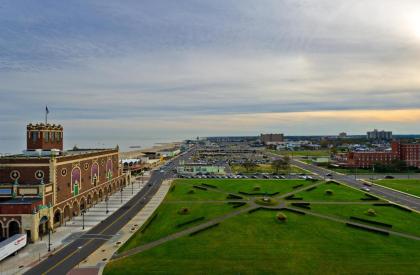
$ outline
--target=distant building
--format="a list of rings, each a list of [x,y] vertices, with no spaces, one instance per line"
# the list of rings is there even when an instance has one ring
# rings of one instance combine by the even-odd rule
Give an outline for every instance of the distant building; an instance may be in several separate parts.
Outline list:
[[[203,164],[199,163],[181,163],[177,168],[177,173],[183,175],[195,175],[200,174],[205,175],[209,174],[216,175],[222,175],[226,174],[224,166],[212,165]]]
[[[26,234],[31,242],[37,241],[39,237],[60,226],[107,197],[112,193],[119,191],[129,181],[129,176],[122,173],[119,163],[119,148],[107,149],[75,149],[63,152],[63,127],[59,125],[43,124],[27,125],[27,147],[23,154],[0,157],[0,239],[7,238],[15,234]]]
[[[376,128],[375,130],[367,132],[367,138],[368,140],[385,141],[392,140],[393,136],[393,135],[392,131],[387,131],[381,130],[383,131],[378,131]]]
[[[274,145],[282,143],[284,140],[284,134],[261,134],[260,136],[260,140],[263,144],[268,145]]]
[[[398,141],[394,141],[391,145],[391,150],[379,151],[356,151],[350,152],[346,155],[341,155],[339,161],[346,166],[350,167],[367,168],[371,168],[375,163],[379,163],[387,165],[391,164],[395,160],[400,160],[405,162],[407,166],[420,168],[420,143],[402,143]]]
[[[347,138],[347,133],[343,132],[341,132],[338,136],[338,138]]]

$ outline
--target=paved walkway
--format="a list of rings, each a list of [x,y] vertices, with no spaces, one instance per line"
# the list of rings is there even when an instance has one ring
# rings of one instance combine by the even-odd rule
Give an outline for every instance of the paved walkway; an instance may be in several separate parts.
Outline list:
[[[108,206],[108,215],[106,212],[106,205],[105,201],[99,202],[87,211],[84,217],[84,230],[83,227],[83,220],[82,216],[78,216],[67,222],[60,227],[56,228],[55,232],[51,236],[51,254],[78,238],[88,238],[93,239],[97,238],[108,239],[113,236],[90,236],[83,234],[117,210],[121,205],[121,192],[117,192],[109,197]],[[37,243],[29,244],[16,255],[8,258],[0,262],[0,275],[21,274],[34,264],[48,257],[48,236],[44,236]],[[122,195],[123,204],[133,197],[132,192],[135,195],[142,189],[145,183],[133,182],[133,186],[129,185],[123,190]],[[147,182],[146,176],[144,181]]]
[[[73,274],[79,274],[78,272],[82,273],[86,270],[96,270],[96,274],[101,273],[106,264],[111,258],[112,256],[119,248],[123,244],[140,228],[155,211],[164,199],[171,186],[171,181],[164,181],[157,192],[145,207],[128,223],[120,230],[118,234],[108,239],[108,241],[86,259],[76,268],[72,270]]]

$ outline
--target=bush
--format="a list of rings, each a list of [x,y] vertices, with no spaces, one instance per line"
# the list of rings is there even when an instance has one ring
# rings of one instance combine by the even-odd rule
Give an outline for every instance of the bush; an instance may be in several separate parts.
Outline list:
[[[239,200],[243,199],[243,197],[233,194],[229,194],[227,197],[227,199],[241,199]]]
[[[185,207],[181,208],[178,212],[179,214],[184,215],[189,214],[189,212],[190,212],[188,208]]]
[[[195,194],[195,191],[191,189],[191,190],[188,191],[187,194]]]
[[[253,191],[260,191],[261,189],[261,187],[259,186],[255,186],[253,189]]]
[[[291,188],[295,189],[299,188],[305,185],[303,184],[298,184],[300,185],[296,185]]]
[[[287,220],[287,216],[284,214],[285,213],[279,212],[276,216],[277,221],[281,222],[285,222]]]
[[[197,186],[195,185],[192,187],[198,189],[202,190],[207,191],[207,188],[201,186]]]
[[[373,209],[368,209],[365,213],[366,215],[371,216],[376,216],[377,215],[375,210]]]
[[[333,195],[334,193],[332,190],[328,189],[326,191],[325,189],[325,194],[328,195]]]
[[[199,217],[192,220],[181,223],[176,225],[177,228],[178,226],[178,228],[183,226],[188,225],[192,223],[194,223],[198,221],[201,221],[205,219],[205,217],[201,216],[203,217]]]

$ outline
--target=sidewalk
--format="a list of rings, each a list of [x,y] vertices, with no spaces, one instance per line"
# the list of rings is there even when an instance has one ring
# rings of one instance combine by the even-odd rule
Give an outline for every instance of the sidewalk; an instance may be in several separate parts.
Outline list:
[[[118,191],[109,197],[108,206],[108,215],[106,212],[106,202],[104,201],[98,203],[88,210],[84,216],[84,231],[83,228],[83,220],[82,216],[75,217],[56,229],[54,233],[51,234],[51,253],[53,253],[81,236],[95,226],[114,212],[129,200],[142,189],[148,180],[148,177],[144,177],[143,184],[139,181],[133,181],[132,185],[125,187],[122,193]],[[33,244],[29,244],[16,255],[8,258],[0,262],[0,275],[18,274],[22,274],[30,267],[34,265],[38,262],[48,257],[48,235],[42,237],[39,241]],[[123,202],[121,205],[121,198],[122,197]]]
[[[137,231],[154,212],[159,206],[164,199],[171,186],[171,181],[164,181],[157,192],[153,197],[139,213],[119,231],[119,233],[109,240],[80,264],[77,268],[71,270],[68,274],[74,275],[79,274],[102,274],[103,269],[112,256],[119,248],[123,244]]]

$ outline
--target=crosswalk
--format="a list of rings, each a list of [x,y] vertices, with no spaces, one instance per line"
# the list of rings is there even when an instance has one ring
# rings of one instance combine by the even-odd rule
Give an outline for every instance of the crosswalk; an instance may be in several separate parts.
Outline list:
[[[104,201],[98,203],[92,207],[86,210],[86,212],[84,215],[84,223],[85,231],[95,226],[99,223],[104,220],[110,215],[118,209],[140,191],[145,185],[145,183],[134,182],[133,185],[130,185],[124,188],[123,192],[117,192],[113,194],[109,197],[108,204]],[[62,226],[66,227],[77,228],[83,228],[83,217],[80,215],[67,222]]]

